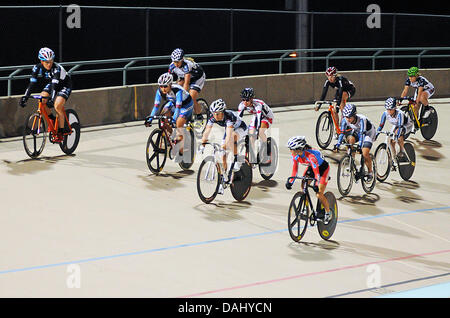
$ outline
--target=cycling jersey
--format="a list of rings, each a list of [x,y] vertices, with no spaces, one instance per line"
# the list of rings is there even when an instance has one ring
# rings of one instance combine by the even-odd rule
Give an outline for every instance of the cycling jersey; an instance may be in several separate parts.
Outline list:
[[[353,130],[352,134],[359,139],[359,146],[362,147],[364,142],[364,146],[370,148],[376,134],[375,128],[368,118],[364,115],[356,114],[356,122],[353,124],[348,123],[345,118],[342,119],[340,128],[343,133],[340,134],[336,146],[339,147],[344,137],[344,132],[349,129]]]
[[[225,128],[225,132],[223,137],[222,144],[224,144],[226,137],[226,128],[233,127],[234,132],[239,135],[239,140],[245,137],[248,133],[247,125],[241,119],[236,113],[230,110],[225,110],[223,118],[221,121],[216,120],[212,114],[207,123],[208,126],[213,126],[215,122],[220,126]]]
[[[335,88],[337,90],[335,96],[335,100],[337,100],[337,103],[340,104],[342,97],[342,95],[344,91],[348,93],[349,97],[349,98],[355,95],[356,88],[355,87],[353,83],[344,77],[342,76],[338,76],[333,83],[331,82],[327,79],[325,82],[320,100],[323,101],[326,96],[329,87]]]
[[[390,116],[388,112],[386,110],[382,115],[379,127],[378,126],[377,132],[381,131],[383,128],[387,119],[392,125],[393,126],[392,131],[393,132],[397,129],[397,133],[396,138],[400,137],[402,131],[407,134],[408,133],[412,130],[413,126],[413,122],[409,118],[407,114],[400,110],[396,110],[394,116]],[[406,128],[404,130],[400,129],[402,128]]]
[[[434,85],[430,82],[424,77],[422,76],[418,76],[415,82],[411,82],[409,78],[407,78],[405,82],[405,86],[410,86],[417,89],[417,88],[422,87],[423,87],[424,90],[434,90]]]
[[[176,121],[181,112],[181,117],[189,118],[189,112],[193,113],[192,112],[193,108],[193,100],[189,94],[184,88],[177,84],[173,84],[170,91],[166,94],[162,93],[160,87],[157,91],[154,102],[154,106],[150,116],[155,116],[161,104],[161,102],[165,102],[165,107],[163,108],[168,108],[173,114],[173,120]]]
[[[176,67],[174,62],[170,63],[168,72],[172,74],[176,74],[179,79],[184,79],[186,74],[191,74],[190,84],[190,88],[199,91],[203,88],[205,79],[205,73],[202,67],[192,59],[188,58],[184,58],[181,67]]]
[[[253,99],[253,103],[250,107],[246,107],[244,102],[241,102],[238,107],[239,117],[243,117],[245,110],[254,115],[250,124],[249,127],[253,129],[258,129],[263,121],[267,122],[268,124],[272,124],[274,116],[272,111],[268,105],[262,100],[258,99]]]
[[[50,94],[52,100],[54,101],[56,94],[63,97],[67,100],[71,92],[72,87],[72,83],[70,75],[66,71],[63,66],[53,61],[53,64],[50,70],[45,69],[43,65],[40,62],[33,67],[29,85],[24,95],[28,98],[30,95],[32,89],[37,82],[38,78],[43,77],[48,83],[44,89],[44,90]]]
[[[293,169],[291,177],[297,176],[299,163],[309,167],[305,170],[303,176],[308,174],[311,169],[315,178],[319,184],[327,184],[328,180],[329,165],[327,161],[323,157],[321,152],[317,150],[312,149],[308,149],[303,151],[302,155],[292,156],[293,164]]]

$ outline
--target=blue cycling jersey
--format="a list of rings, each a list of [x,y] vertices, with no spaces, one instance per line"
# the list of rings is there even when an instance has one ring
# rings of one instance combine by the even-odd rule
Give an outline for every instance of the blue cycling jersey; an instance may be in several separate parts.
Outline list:
[[[154,102],[154,106],[150,116],[155,116],[162,102],[165,102],[165,108],[171,108],[174,112],[173,116],[173,120],[176,121],[180,113],[180,109],[188,109],[193,107],[193,100],[189,94],[184,88],[177,84],[173,84],[170,91],[166,94],[162,93],[160,88],[159,90],[158,88],[155,98]]]

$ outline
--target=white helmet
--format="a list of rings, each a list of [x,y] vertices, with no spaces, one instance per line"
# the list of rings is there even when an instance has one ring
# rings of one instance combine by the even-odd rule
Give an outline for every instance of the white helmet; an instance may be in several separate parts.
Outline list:
[[[39,49],[38,58],[42,61],[50,61],[54,59],[55,55],[55,53],[50,49],[46,47]]]
[[[166,85],[171,86],[173,81],[173,78],[171,74],[169,73],[163,73],[158,79],[158,85],[161,86]]]
[[[218,99],[218,100],[213,101],[210,106],[210,112],[212,113],[219,112],[223,112],[226,108],[226,103],[222,99]]]
[[[291,150],[298,150],[302,149],[306,146],[307,142],[306,141],[305,136],[294,136],[289,139],[286,146]]]

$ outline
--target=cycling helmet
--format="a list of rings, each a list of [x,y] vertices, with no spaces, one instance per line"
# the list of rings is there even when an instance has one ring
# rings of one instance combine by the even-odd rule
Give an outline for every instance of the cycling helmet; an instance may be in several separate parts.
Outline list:
[[[213,101],[210,106],[210,112],[213,113],[218,112],[222,112],[226,109],[226,105],[225,101],[221,99],[216,99],[218,100]]]
[[[412,67],[408,70],[407,75],[410,77],[414,77],[418,75],[419,71],[420,70],[416,67]]]
[[[396,99],[391,97],[389,97],[385,102],[385,107],[387,110],[391,109],[395,109],[396,107]]]
[[[307,144],[305,137],[306,136],[294,136],[289,139],[286,146],[291,150],[302,150]]]
[[[343,116],[349,118],[347,117],[351,117],[357,114],[356,106],[354,104],[346,104],[343,110]]]
[[[184,54],[184,50],[180,48],[177,48],[172,52],[171,57],[172,61],[174,62],[183,60]]]
[[[337,74],[337,70],[336,67],[332,66],[334,67],[328,67],[325,73],[326,73],[327,77],[328,76],[336,75]]]
[[[244,99],[249,99],[254,98],[255,95],[254,90],[253,88],[244,88],[241,93],[241,98]]]
[[[172,85],[173,79],[172,75],[169,73],[163,73],[158,79],[158,85],[161,86],[168,85],[168,86]]]
[[[38,58],[42,61],[50,61],[54,59],[55,55],[55,53],[50,49],[46,47],[39,49],[39,51]]]

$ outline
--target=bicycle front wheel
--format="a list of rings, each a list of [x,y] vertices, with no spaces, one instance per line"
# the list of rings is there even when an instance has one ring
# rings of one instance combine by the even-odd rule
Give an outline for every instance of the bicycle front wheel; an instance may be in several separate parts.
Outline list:
[[[201,138],[204,131],[206,127],[207,122],[209,118],[209,108],[208,104],[206,100],[202,98],[199,98],[196,100],[201,110],[202,119],[196,117],[198,116],[193,111],[193,124],[196,138]]]
[[[165,164],[167,157],[167,139],[162,129],[154,129],[151,133],[148,139],[146,149],[146,158],[147,164],[151,172],[156,174],[161,172]]]
[[[239,202],[244,200],[248,195],[250,191],[252,183],[252,167],[249,162],[245,159],[241,166],[240,170],[234,173],[233,180],[230,187],[232,195]]]
[[[349,155],[345,155],[340,161],[338,166],[337,177],[337,181],[338,189],[342,196],[347,196],[350,192],[353,184],[353,180],[354,174],[351,156]]]
[[[412,144],[408,142],[405,142],[404,147],[407,156],[407,160],[398,162],[399,172],[399,173],[403,180],[408,181],[412,176],[414,172],[416,163],[416,159],[415,152],[414,148]]]
[[[46,130],[44,120],[40,115],[36,113],[30,116],[25,122],[23,133],[23,142],[24,148],[28,156],[32,158],[37,158],[42,152],[45,146],[46,140]]]
[[[299,242],[303,237],[306,231],[308,223],[308,219],[310,208],[307,202],[306,197],[303,192],[297,192],[291,201],[288,212],[288,228],[290,236],[295,242]]]
[[[375,158],[377,169],[376,177],[379,182],[383,182],[388,178],[390,171],[392,167],[392,156],[386,144],[387,143],[381,143],[377,148],[375,152]]]
[[[423,137],[427,140],[429,140],[433,138],[437,130],[438,124],[438,117],[436,109],[434,107],[430,106],[430,113],[428,117],[422,119],[423,123],[421,127],[421,133]]]
[[[217,164],[213,156],[209,156],[204,159],[200,165],[197,176],[197,191],[200,198],[204,203],[209,204],[214,200],[218,193],[219,186],[221,181],[221,174],[219,164]]]
[[[78,115],[75,110],[71,109],[67,109],[69,110],[66,110],[67,117],[71,127],[71,132],[69,135],[65,135],[63,139],[63,142],[59,144],[62,151],[66,154],[72,154],[76,149],[78,145],[80,138],[80,127],[81,129],[80,121]]]
[[[320,148],[325,149],[328,147],[332,140],[333,136],[333,123],[331,115],[329,111],[324,111],[326,112],[322,112],[317,121],[316,126],[316,139],[318,144]]]

